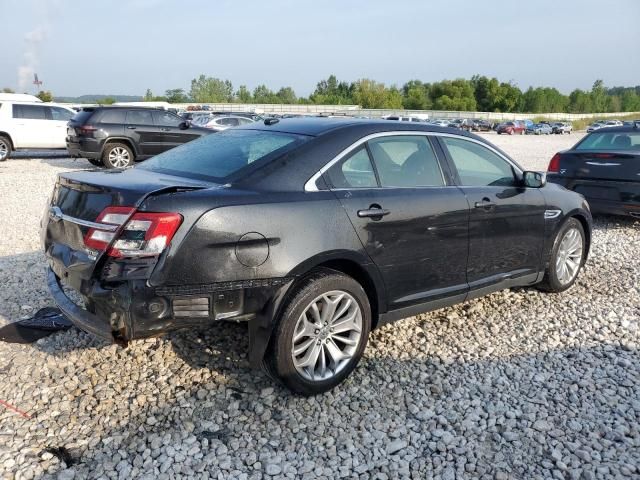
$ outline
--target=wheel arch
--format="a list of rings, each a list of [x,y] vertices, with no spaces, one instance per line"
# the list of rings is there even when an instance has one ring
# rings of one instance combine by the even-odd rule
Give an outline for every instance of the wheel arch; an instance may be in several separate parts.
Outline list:
[[[123,143],[127,145],[133,151],[134,157],[138,157],[139,153],[134,143],[129,138],[125,137],[110,137],[106,139],[102,147],[100,154],[101,158],[104,153],[106,148],[111,144],[116,143]]]
[[[0,131],[0,136],[6,137],[9,141],[10,145],[12,151],[15,151],[15,147],[14,142],[11,136],[8,132],[4,131]]]

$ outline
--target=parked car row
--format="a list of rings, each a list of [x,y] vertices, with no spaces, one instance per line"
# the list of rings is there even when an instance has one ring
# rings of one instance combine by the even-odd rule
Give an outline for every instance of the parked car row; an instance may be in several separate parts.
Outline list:
[[[614,127],[623,126],[624,124],[622,121],[614,119],[615,120],[598,120],[587,127],[587,132],[590,133],[599,129],[602,128]]]

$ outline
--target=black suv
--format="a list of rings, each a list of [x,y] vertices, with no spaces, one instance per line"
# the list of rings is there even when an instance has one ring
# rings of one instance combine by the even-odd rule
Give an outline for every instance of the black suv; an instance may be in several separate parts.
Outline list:
[[[208,129],[192,126],[188,121],[169,111],[145,107],[87,107],[78,112],[68,123],[66,143],[69,154],[73,157],[83,157],[96,166],[105,166],[109,168],[123,168],[133,165],[134,161],[148,158],[212,132]]]

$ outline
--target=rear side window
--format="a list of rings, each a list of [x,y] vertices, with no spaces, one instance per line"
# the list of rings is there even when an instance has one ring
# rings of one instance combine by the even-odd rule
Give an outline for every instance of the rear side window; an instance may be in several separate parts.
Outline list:
[[[515,184],[514,170],[510,163],[489,149],[477,143],[459,138],[441,137],[455,166],[463,186],[511,186]]]
[[[114,110],[104,110],[101,115],[99,122],[106,124],[125,124],[126,110],[118,110],[112,109]]]
[[[330,168],[327,174],[331,186],[338,189],[347,188],[370,188],[378,186],[377,181],[369,155],[365,146],[361,146],[345,159]]]
[[[605,132],[593,132],[583,139],[574,149],[579,150],[640,150],[640,132],[631,131],[629,132]]]
[[[409,187],[432,186],[445,186],[445,181],[439,163],[429,142],[425,136],[391,136],[371,140],[367,143],[380,179],[381,187]]]
[[[74,113],[66,109],[59,107],[49,107],[51,112],[51,116],[53,120],[62,121],[69,121],[74,115]]]
[[[141,169],[161,172],[184,177],[200,179],[217,182],[223,182],[229,177],[234,176],[245,168],[247,172],[279,157],[305,142],[311,137],[271,131],[230,129],[222,132],[204,136],[199,139],[167,151],[152,158],[135,167]]]
[[[46,107],[34,105],[14,104],[13,107],[13,118],[31,119],[46,120],[47,118],[46,111]]]
[[[153,125],[153,123],[151,111],[143,110],[131,110],[126,113],[126,124],[147,125]]]

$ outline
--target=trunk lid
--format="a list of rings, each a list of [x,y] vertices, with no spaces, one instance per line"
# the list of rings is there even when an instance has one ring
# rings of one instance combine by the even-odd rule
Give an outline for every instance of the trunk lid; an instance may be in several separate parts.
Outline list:
[[[595,150],[591,151],[574,151],[566,151],[561,154],[560,164],[559,168],[562,175],[576,179],[627,181],[628,182],[640,182],[640,153],[636,153],[627,151],[610,151],[604,152]]]
[[[211,188],[214,184],[148,171],[134,169],[120,171],[116,170],[99,172],[91,171],[68,172],[59,175],[53,193],[45,211],[41,223],[41,240],[49,263],[54,272],[69,285],[83,293],[96,268],[104,256],[104,252],[93,250],[85,245],[84,237],[106,207],[115,206],[139,207],[147,197],[178,191]]]

